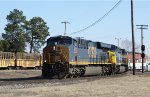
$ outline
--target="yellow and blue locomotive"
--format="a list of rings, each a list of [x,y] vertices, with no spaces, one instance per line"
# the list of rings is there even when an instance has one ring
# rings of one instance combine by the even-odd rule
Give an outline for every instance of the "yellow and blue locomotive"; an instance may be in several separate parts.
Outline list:
[[[79,38],[75,39],[68,36],[54,36],[56,37],[51,37],[48,39],[47,40],[47,44],[45,48],[43,50],[43,61],[42,76],[45,78],[53,78],[58,77],[56,78],[69,77],[75,77],[87,75],[109,75],[118,73],[125,72],[128,70],[127,52],[123,49],[111,44],[108,44],[100,42],[94,42],[92,41]]]

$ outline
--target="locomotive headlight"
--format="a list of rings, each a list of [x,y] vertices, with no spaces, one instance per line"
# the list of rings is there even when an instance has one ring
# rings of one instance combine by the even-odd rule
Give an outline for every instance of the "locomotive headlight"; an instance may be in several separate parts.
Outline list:
[[[44,60],[44,62],[47,62],[47,60]]]
[[[56,50],[56,48],[57,47],[53,46],[53,50]]]

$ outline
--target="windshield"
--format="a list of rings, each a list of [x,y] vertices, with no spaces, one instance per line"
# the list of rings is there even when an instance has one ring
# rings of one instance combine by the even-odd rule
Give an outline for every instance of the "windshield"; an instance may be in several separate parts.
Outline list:
[[[70,38],[56,37],[57,38],[52,38],[48,39],[47,44],[48,46],[53,45],[70,45],[72,43],[72,39]]]

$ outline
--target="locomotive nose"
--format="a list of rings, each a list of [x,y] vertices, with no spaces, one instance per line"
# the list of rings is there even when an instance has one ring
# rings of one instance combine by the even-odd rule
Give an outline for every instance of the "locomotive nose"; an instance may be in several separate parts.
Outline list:
[[[58,62],[68,62],[69,60],[69,52],[67,51],[69,51],[67,47],[63,46],[50,46],[46,48],[44,48],[43,53],[43,61],[49,63],[50,64]]]
[[[44,48],[43,53],[43,60],[47,60],[45,61],[47,62],[43,63],[42,74],[42,76],[46,78],[49,77],[55,77],[55,75],[58,75],[58,78],[62,76],[66,75],[69,70],[68,71],[69,56],[69,51],[68,53],[69,49],[67,47],[63,46],[50,46],[46,48]]]

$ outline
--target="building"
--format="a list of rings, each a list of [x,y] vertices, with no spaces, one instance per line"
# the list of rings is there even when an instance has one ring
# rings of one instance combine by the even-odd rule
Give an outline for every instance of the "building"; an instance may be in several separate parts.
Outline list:
[[[136,51],[135,56],[135,69],[137,70],[141,70],[142,68],[142,60],[141,53],[137,53]],[[129,69],[133,70],[132,69],[133,67],[133,63],[132,52],[128,52],[128,65]],[[143,62],[144,69],[145,71],[148,70],[148,62],[149,60],[147,55],[146,54]]]

